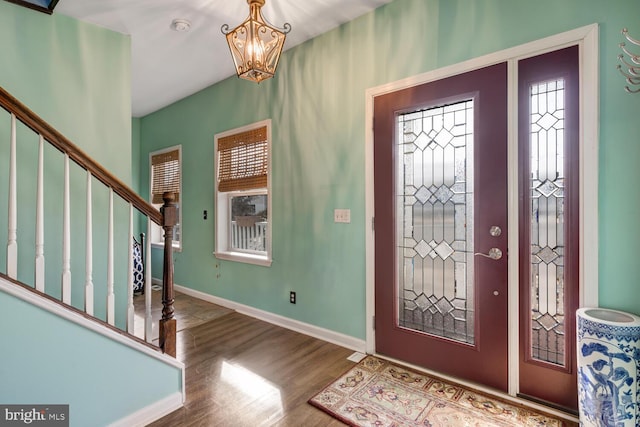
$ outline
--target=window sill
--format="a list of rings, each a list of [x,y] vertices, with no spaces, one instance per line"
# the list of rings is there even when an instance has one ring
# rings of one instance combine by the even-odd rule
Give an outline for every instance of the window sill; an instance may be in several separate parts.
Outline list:
[[[272,261],[269,257],[260,255],[256,255],[238,252],[214,252],[215,257],[219,259],[240,262],[262,266],[271,267]]]
[[[152,241],[151,246],[153,248],[160,249],[164,249],[164,244],[162,243],[153,243]],[[181,246],[174,244],[173,245],[173,251],[176,252],[182,252],[182,250]]]

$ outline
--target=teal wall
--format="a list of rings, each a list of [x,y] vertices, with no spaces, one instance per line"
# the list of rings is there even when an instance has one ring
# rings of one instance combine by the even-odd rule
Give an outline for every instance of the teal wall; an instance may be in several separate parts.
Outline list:
[[[635,164],[640,157],[637,126],[640,96],[624,93],[624,81],[615,68],[623,26],[640,38],[640,2],[633,0],[607,2],[600,0],[397,0],[366,15],[284,53],[276,77],[258,85],[232,77],[141,119],[141,194],[148,195],[148,152],[177,144],[183,144],[183,251],[175,254],[175,282],[194,289],[359,338],[365,339],[365,126],[365,90],[372,87],[594,23],[600,23],[600,112],[601,116],[599,194],[599,298],[602,306],[640,313],[639,283],[640,265],[635,259],[640,250],[640,194],[637,190],[640,170]],[[271,117],[273,138],[273,266],[261,267],[215,259],[213,214],[203,221],[202,210],[214,211],[213,137],[216,133]],[[351,208],[351,224],[333,224],[333,208]],[[289,290],[297,291],[298,303],[292,306],[288,301]]]
[[[132,134],[130,70],[131,42],[129,37],[58,14],[48,15],[0,0],[0,85],[124,182],[132,183]],[[18,223],[19,279],[28,284],[34,284],[36,175],[38,138],[21,124],[18,129]],[[62,231],[63,155],[46,143],[44,170],[46,292],[55,297],[61,294],[62,255],[61,250]],[[84,308],[86,171],[72,164],[71,172],[72,305]],[[108,191],[94,179],[93,184],[93,275],[95,286],[95,314],[104,320],[106,309],[107,243],[107,219]],[[116,199],[114,213],[116,248],[115,252],[116,324],[124,328],[126,316],[126,286],[128,214],[126,204]],[[8,186],[9,138],[10,117],[0,108],[0,195],[6,195]],[[0,225],[7,224],[7,196],[0,198]],[[6,245],[0,245],[0,271],[5,272]],[[6,241],[6,225],[0,226],[0,241]]]
[[[0,306],[6,319],[20,319],[20,322],[0,322],[0,334],[4,342],[0,367],[0,401],[4,404],[69,404],[70,426],[85,427],[109,425],[143,408],[182,390],[182,370],[89,330],[40,308],[0,291]]]
[[[127,184],[131,183],[131,162],[128,157],[131,145],[131,128],[130,37],[58,14],[48,15],[6,2],[0,2],[0,85],[55,127],[59,131]]]
[[[132,123],[131,127],[132,131],[131,146],[132,179],[131,186],[134,191],[139,192],[140,174],[140,159],[141,155],[140,151],[141,147],[141,139],[140,126],[141,122],[139,118],[132,118]]]

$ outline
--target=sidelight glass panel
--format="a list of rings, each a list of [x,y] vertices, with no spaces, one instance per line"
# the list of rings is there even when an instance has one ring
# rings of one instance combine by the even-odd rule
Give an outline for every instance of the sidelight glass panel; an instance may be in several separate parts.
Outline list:
[[[399,115],[397,119],[397,210],[398,225],[397,232],[399,326],[405,328],[474,345],[474,332],[473,203],[473,99],[455,103]]]
[[[531,334],[530,353],[532,358],[561,366],[565,366],[564,279],[564,184],[565,179],[563,147],[564,143],[564,79],[533,84],[530,88],[530,151],[531,177],[530,182],[531,298]]]

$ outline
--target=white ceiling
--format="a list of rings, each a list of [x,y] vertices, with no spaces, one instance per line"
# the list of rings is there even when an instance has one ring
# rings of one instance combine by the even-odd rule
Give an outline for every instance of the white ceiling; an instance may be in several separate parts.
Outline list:
[[[134,117],[144,116],[230,76],[235,75],[232,59],[225,38],[220,29],[224,23],[233,28],[242,22],[249,15],[246,0],[60,0],[54,12],[72,17],[131,36],[132,44],[132,113]],[[290,48],[366,13],[393,0],[268,0],[262,10],[264,18],[273,26],[282,27],[285,22],[291,23],[292,30],[287,36],[284,49]],[[170,28],[173,19],[185,19],[191,22],[191,30],[185,33],[177,32]]]

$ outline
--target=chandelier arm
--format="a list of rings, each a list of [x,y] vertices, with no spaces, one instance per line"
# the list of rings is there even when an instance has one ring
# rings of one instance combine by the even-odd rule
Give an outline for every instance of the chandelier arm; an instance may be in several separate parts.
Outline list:
[[[223,24],[221,27],[221,32],[225,35],[229,34],[231,32],[230,28],[228,24]]]
[[[625,90],[630,93],[636,93],[640,92],[640,88],[639,88],[635,90],[632,89],[627,86],[625,86]]]
[[[622,33],[628,41],[638,46],[640,46],[640,40],[637,40],[631,37],[628,33],[627,27],[622,30]]]

